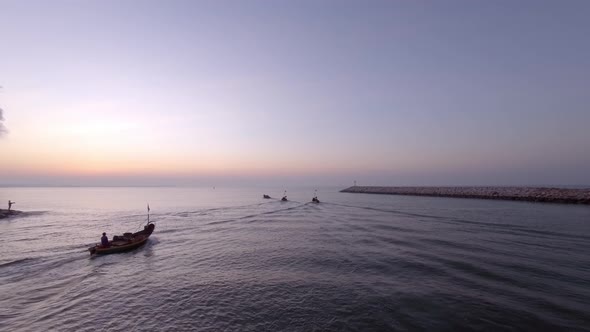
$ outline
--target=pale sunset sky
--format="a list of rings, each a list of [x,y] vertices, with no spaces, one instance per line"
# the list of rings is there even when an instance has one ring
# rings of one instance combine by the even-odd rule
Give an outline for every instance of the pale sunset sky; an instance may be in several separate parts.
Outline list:
[[[365,185],[589,185],[590,177],[590,1],[343,1],[339,0],[255,1],[149,1],[145,0],[61,1],[0,0],[0,132],[0,185],[179,185],[274,184],[351,185],[353,180]]]

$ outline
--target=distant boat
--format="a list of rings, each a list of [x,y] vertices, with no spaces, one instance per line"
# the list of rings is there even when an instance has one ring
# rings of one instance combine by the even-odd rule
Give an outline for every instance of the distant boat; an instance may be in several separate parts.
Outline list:
[[[263,198],[268,199],[272,198],[268,195],[264,194],[263,197]]]
[[[314,193],[314,197],[312,198],[312,202],[315,203],[320,203],[319,199],[317,197],[317,190],[315,190]]]
[[[288,201],[287,198],[287,196],[283,196],[281,200],[282,201]]]
[[[104,246],[101,244],[96,244],[95,246],[88,248],[91,255],[97,255],[119,253],[135,249],[145,244],[155,228],[155,225],[149,221],[149,205],[148,207],[148,221],[143,230],[133,233],[125,233],[121,236],[114,236],[112,240],[110,240],[108,246]]]

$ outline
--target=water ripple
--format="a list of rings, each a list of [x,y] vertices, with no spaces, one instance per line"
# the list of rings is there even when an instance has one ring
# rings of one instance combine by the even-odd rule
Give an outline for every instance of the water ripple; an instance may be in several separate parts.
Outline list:
[[[355,331],[394,330],[587,331],[590,324],[590,229],[587,225],[590,209],[555,205],[531,205],[512,202],[489,202],[462,200],[459,207],[449,208],[449,200],[414,197],[373,197],[335,194],[322,196],[321,204],[303,203],[296,192],[289,193],[292,201],[243,199],[241,190],[208,199],[203,192],[178,189],[178,195],[168,189],[157,195],[162,201],[173,194],[175,203],[150,216],[156,221],[156,231],[143,248],[122,254],[90,258],[86,250],[105,228],[114,234],[143,225],[145,214],[119,209],[83,211],[83,207],[44,212],[0,224],[0,330],[13,331],[65,330],[86,331],[104,330],[245,331]],[[131,197],[138,191],[114,188],[112,195]],[[44,206],[52,206],[49,196]]]

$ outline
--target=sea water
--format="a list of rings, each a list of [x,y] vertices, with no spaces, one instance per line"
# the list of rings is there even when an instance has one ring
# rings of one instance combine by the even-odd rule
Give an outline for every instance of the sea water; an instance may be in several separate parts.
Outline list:
[[[313,188],[0,188],[0,202],[17,201],[13,207],[26,212],[23,216],[0,220],[0,331],[9,331],[345,331],[446,331],[469,330],[508,331],[581,331],[590,329],[590,207],[520,202],[339,193],[337,188],[318,188],[319,204],[311,203]],[[130,252],[90,258],[87,248],[100,241],[102,231],[111,236],[141,229],[145,223],[148,202],[156,229],[145,246]],[[289,202],[278,200],[286,189]],[[270,194],[274,199],[262,199],[262,194]]]

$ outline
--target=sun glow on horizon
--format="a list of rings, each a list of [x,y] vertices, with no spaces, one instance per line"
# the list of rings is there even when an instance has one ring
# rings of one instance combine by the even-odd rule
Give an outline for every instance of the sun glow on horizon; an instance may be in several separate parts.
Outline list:
[[[0,107],[4,110],[2,125],[9,131],[0,138],[0,183],[15,183],[28,177],[59,178],[56,183],[70,177],[116,178],[113,183],[125,177],[287,177],[294,174],[301,178],[362,177],[411,183],[487,183],[590,183],[588,144],[590,118],[587,69],[590,65],[586,32],[589,28],[587,3],[543,3],[531,11],[528,4],[520,2],[509,8],[496,4],[465,6],[460,9],[441,3],[421,5],[391,1],[367,4],[359,2],[285,2],[271,6],[264,2],[176,2],[168,3],[128,1],[119,3],[87,2],[79,6],[58,0],[34,3],[15,2],[0,11],[2,42]]]

